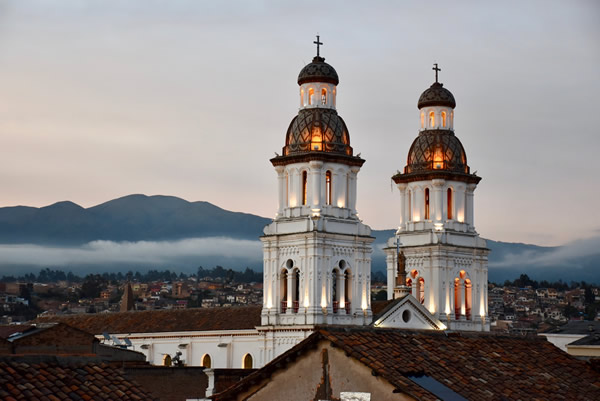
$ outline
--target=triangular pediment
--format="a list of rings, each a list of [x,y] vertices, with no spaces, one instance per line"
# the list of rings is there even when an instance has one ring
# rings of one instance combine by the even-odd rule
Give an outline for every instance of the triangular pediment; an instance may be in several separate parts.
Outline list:
[[[446,326],[429,312],[429,311],[409,293],[401,298],[395,300],[378,316],[377,316],[372,324],[374,327],[389,328],[416,329],[423,330],[445,330]]]

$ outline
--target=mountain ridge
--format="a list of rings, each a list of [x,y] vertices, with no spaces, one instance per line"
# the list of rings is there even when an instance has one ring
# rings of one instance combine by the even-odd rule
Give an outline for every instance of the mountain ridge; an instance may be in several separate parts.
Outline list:
[[[98,247],[98,241],[114,243],[115,253],[119,248],[118,244],[148,242],[155,244],[196,239],[223,238],[221,242],[212,240],[205,253],[213,251],[211,258],[201,258],[185,247],[181,252],[187,252],[185,262],[176,258],[178,250],[172,250],[173,258],[168,260],[173,264],[184,263],[189,270],[192,265],[210,264],[226,261],[238,268],[251,267],[260,268],[263,262],[258,239],[271,219],[247,213],[230,211],[206,201],[189,201],[173,196],[132,194],[86,208],[69,201],[61,201],[44,207],[14,206],[0,208],[0,244],[6,253],[6,246],[25,244],[41,247],[65,247],[71,250],[86,250],[93,244]],[[491,281],[502,281],[515,278],[522,273],[529,274],[532,278],[554,280],[567,277],[565,270],[579,274],[577,280],[600,281],[600,274],[597,262],[600,258],[600,241],[575,241],[574,246],[546,247],[530,244],[495,241],[488,239],[488,246],[492,251],[489,257],[489,276]],[[385,271],[385,256],[381,250],[388,238],[394,235],[394,229],[384,230],[373,230],[372,234],[375,238],[372,265],[374,271]],[[245,240],[246,253],[223,246],[224,239]],[[130,262],[117,263],[111,258],[107,258],[116,266],[131,266]],[[111,252],[107,247],[96,252]],[[0,254],[0,267],[6,266],[2,259]],[[233,242],[229,242],[229,247],[239,247]],[[144,266],[153,264],[144,259]],[[25,254],[18,261],[27,259]]]

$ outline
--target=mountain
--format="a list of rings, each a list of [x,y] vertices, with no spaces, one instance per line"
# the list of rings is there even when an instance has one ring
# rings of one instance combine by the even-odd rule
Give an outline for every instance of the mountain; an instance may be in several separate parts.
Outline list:
[[[0,208],[0,243],[9,244],[80,245],[96,240],[125,241],[145,241],[176,240],[185,238],[222,236],[243,239],[256,239],[262,232],[263,227],[271,220],[254,215],[227,211],[207,202],[190,202],[176,197],[164,196],[129,195],[86,209],[71,202],[60,202],[41,208],[25,207],[21,206]]]
[[[211,267],[219,264],[238,269],[248,267],[262,269],[261,243],[257,240],[269,219],[250,214],[228,211],[207,202],[190,202],[176,197],[162,196],[128,195],[90,208],[84,208],[72,202],[67,201],[40,208],[20,206],[0,208],[0,274],[13,274],[24,269],[35,271],[42,267],[81,269],[92,271],[119,270],[147,270],[151,268],[167,268],[190,272],[200,265]],[[529,244],[511,243],[487,240],[488,247],[492,251],[489,258],[489,279],[494,282],[514,279],[524,273],[537,280],[587,281],[600,283],[600,236],[570,243],[560,247],[543,247]],[[382,249],[387,239],[394,235],[394,230],[372,230],[375,239],[372,260],[373,271],[385,272],[385,256]]]

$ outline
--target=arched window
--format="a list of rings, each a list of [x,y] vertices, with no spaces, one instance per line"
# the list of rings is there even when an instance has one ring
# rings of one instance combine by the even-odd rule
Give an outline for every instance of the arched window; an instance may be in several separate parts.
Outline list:
[[[443,111],[441,112],[442,126],[445,127],[446,127],[447,122],[446,113],[447,112]]]
[[[424,218],[425,220],[429,220],[430,218],[430,195],[429,188],[426,188],[425,191],[425,214]]]
[[[332,202],[332,176],[331,171],[327,171],[326,174],[326,204],[331,206]]]
[[[306,205],[307,203],[307,173],[308,172],[304,171],[302,173],[302,205]]]
[[[201,367],[206,367],[204,368],[210,369],[212,365],[211,360],[211,358],[209,354],[204,354],[201,360]]]
[[[313,102],[314,94],[314,89],[312,88],[310,88],[308,94],[308,105],[313,105],[314,101]]]
[[[344,278],[344,294],[345,292],[344,306],[348,315],[351,311],[351,301],[352,297],[351,290],[351,273],[349,269],[345,270],[343,280]]]
[[[419,277],[418,282],[418,298],[420,303],[423,304],[424,304],[425,298],[425,281],[423,277]]]
[[[447,193],[447,216],[448,220],[452,220],[453,218],[453,193],[452,188],[448,188]]]
[[[172,364],[172,359],[170,355],[166,354],[163,355],[162,365],[165,366],[171,366]]]
[[[423,111],[422,110],[420,114],[421,128],[424,128],[425,124],[425,115]]]
[[[253,367],[253,360],[252,356],[248,353],[244,355],[242,362],[242,368],[245,369],[252,369]]]
[[[288,270],[284,268],[281,272],[280,281],[280,290],[281,296],[280,300],[281,304],[281,313],[286,313],[286,312],[288,308],[288,301],[287,303],[288,295]]]
[[[321,101],[322,105],[326,105],[327,101],[327,91],[324,87],[321,91]]]
[[[297,313],[299,308],[300,288],[300,272],[298,268],[297,268],[292,271],[293,276],[292,281],[293,290],[292,297],[293,303],[292,307],[293,309],[293,313]]]
[[[302,108],[305,105],[304,100],[304,89],[301,89],[300,96],[300,104]]]
[[[339,309],[340,297],[340,288],[338,287],[339,277],[340,279],[340,274],[339,270],[337,268],[333,269],[331,278],[332,282],[332,292],[331,290],[332,301],[333,313],[337,313],[338,309]]]
[[[434,113],[435,112],[431,111],[429,113],[429,127],[432,128],[435,126],[435,118]]]

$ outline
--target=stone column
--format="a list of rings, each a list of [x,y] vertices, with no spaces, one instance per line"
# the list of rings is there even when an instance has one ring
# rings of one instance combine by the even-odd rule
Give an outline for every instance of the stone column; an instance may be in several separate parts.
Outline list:
[[[350,187],[348,193],[349,191],[349,206],[348,206],[353,214],[356,214],[357,189],[357,175],[360,170],[360,168],[356,166],[353,166],[349,175],[349,183]]]
[[[308,199],[312,209],[320,209],[321,205],[321,171],[323,164],[321,161],[311,161],[309,164],[310,170],[311,192],[311,197]]]
[[[432,183],[434,190],[434,204],[433,217],[434,223],[438,224],[442,224],[443,220],[443,187],[446,181],[439,179],[433,179]]]
[[[474,191],[476,187],[476,184],[468,184],[466,191],[466,221],[474,231],[474,212],[473,208],[474,204]]]
[[[466,223],[465,196],[465,186],[461,184],[462,185],[457,185],[455,193],[455,200],[456,204],[455,208],[456,214],[456,220],[462,223]]]
[[[288,206],[285,205],[286,193],[287,189],[285,183],[286,180],[285,175],[285,166],[276,166],[275,169],[278,175],[278,195],[279,205],[277,215],[278,217],[283,215],[283,209]]]
[[[400,222],[399,227],[404,230],[404,226],[407,221],[407,217],[406,192],[407,185],[403,183],[399,184],[397,184],[398,189],[400,193]]]

